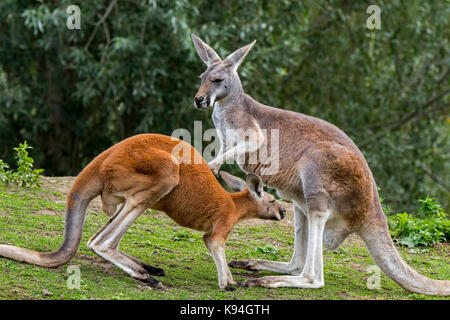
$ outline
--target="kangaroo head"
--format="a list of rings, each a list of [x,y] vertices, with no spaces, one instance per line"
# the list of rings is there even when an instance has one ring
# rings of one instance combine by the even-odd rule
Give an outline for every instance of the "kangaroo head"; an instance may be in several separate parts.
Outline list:
[[[192,34],[192,39],[196,50],[198,54],[207,67],[206,71],[200,75],[201,83],[194,100],[196,108],[205,109],[214,106],[215,101],[226,101],[234,95],[240,94],[242,90],[241,82],[237,73],[237,69],[253,46],[255,41],[250,44],[239,49],[229,55],[226,59],[222,61],[218,54],[208,45],[199,38]]]
[[[241,192],[248,189],[248,193],[239,194],[239,196],[245,197],[243,201],[238,204],[238,210],[243,210],[245,218],[249,218],[254,217],[262,219],[267,219],[280,220],[285,217],[286,209],[276,200],[274,196],[269,193],[263,191],[263,184],[261,179],[258,175],[251,173],[247,175],[246,181],[232,175],[224,171],[220,171],[220,175],[222,178],[231,189],[236,192]]]

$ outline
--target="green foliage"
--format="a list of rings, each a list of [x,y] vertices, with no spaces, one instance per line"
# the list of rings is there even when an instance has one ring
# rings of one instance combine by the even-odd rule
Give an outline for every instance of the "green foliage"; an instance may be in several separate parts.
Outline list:
[[[15,172],[7,169],[10,167],[4,162],[0,159],[0,183],[7,184],[15,184],[19,185],[23,187],[28,187],[39,186],[39,182],[40,174],[45,170],[41,169],[33,169],[34,159],[29,156],[28,149],[34,149],[28,145],[26,141],[18,145],[20,146],[13,148],[16,152],[15,159],[16,159],[17,169]]]
[[[9,165],[4,162],[0,158],[0,183],[3,184],[8,184],[12,179],[12,172],[6,169],[10,168],[9,167]]]
[[[278,249],[275,247],[269,244],[263,247],[259,247],[255,248],[255,252],[263,254],[276,255],[278,254]]]
[[[419,210],[420,217],[421,216],[425,218],[435,218],[444,219],[447,217],[447,213],[444,211],[439,202],[438,202],[433,198],[429,196],[428,196],[424,199],[417,200],[421,203]]]
[[[173,241],[181,241],[194,242],[197,240],[192,232],[191,232],[187,229],[183,229],[181,230],[176,232],[174,236],[172,238]]]
[[[395,241],[402,245],[410,247],[423,246],[431,246],[446,241],[450,239],[450,220],[447,219],[447,214],[436,200],[428,196],[426,199],[420,200],[421,205],[419,209],[419,215],[424,218],[415,217],[405,212],[403,213],[398,213],[394,215],[388,216],[388,223],[391,235]]]
[[[379,200],[383,211],[386,216],[392,215],[391,214],[391,212],[392,210],[390,206],[386,204],[385,199],[381,192],[381,190],[377,185],[377,188],[379,196]]]

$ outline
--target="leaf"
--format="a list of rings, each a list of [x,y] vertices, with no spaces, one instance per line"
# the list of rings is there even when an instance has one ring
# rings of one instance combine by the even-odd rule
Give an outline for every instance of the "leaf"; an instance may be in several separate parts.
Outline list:
[[[276,254],[278,253],[278,249],[277,248],[272,246],[273,245],[267,245],[263,247],[259,247],[255,248],[255,251],[259,253],[266,254]]]
[[[407,247],[412,248],[416,246],[416,244],[412,238],[410,237],[404,237],[400,239],[399,242],[402,245],[409,246]]]

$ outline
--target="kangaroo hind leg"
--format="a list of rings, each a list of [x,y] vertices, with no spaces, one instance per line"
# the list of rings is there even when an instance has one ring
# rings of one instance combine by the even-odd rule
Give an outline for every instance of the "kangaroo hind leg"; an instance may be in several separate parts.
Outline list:
[[[152,207],[173,189],[178,183],[179,179],[177,166],[174,164],[173,172],[166,172],[167,170],[151,174],[139,174],[134,176],[130,174],[129,178],[134,181],[134,187],[126,190],[126,201],[122,210],[114,215],[106,225],[99,230],[93,238],[89,241],[88,246],[101,257],[117,266],[130,275],[135,278],[150,284],[152,286],[160,288],[162,287],[161,283],[149,274],[152,273],[161,275],[164,271],[141,262],[137,259],[121,252],[118,249],[121,239],[132,223],[148,208]],[[171,166],[165,166],[166,169]]]
[[[103,193],[102,198],[103,210],[106,215],[111,216],[110,220],[101,228],[94,234],[88,242],[88,247],[91,247],[91,243],[100,233],[104,231],[106,227],[110,225],[118,215],[124,208],[125,204],[124,202],[120,202],[120,198],[104,194]],[[151,275],[164,276],[165,272],[163,269],[155,267],[143,262],[138,259],[120,251],[117,251],[121,254],[127,259],[129,259],[143,268]],[[118,250],[120,242],[119,240],[115,249]],[[115,210],[115,213],[112,212]]]
[[[294,276],[268,276],[257,279],[250,279],[246,281],[245,285],[250,286],[281,287],[312,288],[319,288],[324,286],[323,271],[322,244],[325,225],[332,212],[328,207],[327,196],[318,197],[308,202],[307,213],[307,223],[308,227],[306,255],[302,272],[298,275]]]
[[[308,240],[308,226],[305,213],[298,204],[294,204],[295,234],[294,251],[290,262],[284,262],[264,260],[255,259],[236,261],[234,260],[229,262],[229,267],[244,269],[254,271],[268,271],[289,274],[298,274],[302,271],[305,259]]]

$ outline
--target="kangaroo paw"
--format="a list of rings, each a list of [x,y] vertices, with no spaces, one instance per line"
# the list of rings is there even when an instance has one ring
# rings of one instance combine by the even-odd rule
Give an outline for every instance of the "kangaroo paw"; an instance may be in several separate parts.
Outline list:
[[[229,267],[243,269],[253,271],[258,271],[252,265],[251,261],[247,260],[241,260],[239,261],[233,260],[228,263],[228,265]]]
[[[265,285],[264,280],[258,279],[249,279],[245,281],[244,285],[245,287],[249,287],[264,286]]]
[[[236,289],[236,287],[229,285],[228,285],[224,288],[226,292],[227,291],[235,291]]]
[[[144,263],[143,262],[142,266],[150,275],[161,276],[165,276],[165,272],[164,269],[151,266],[151,265]]]
[[[151,287],[157,289],[165,289],[165,288],[161,282],[151,276],[144,280],[140,280],[146,283]]]

